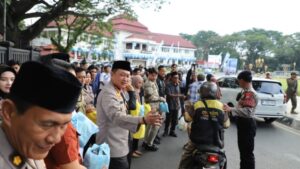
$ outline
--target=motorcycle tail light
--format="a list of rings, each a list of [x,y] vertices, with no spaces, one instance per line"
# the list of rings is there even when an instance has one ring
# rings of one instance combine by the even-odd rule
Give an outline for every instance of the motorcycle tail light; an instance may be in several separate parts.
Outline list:
[[[217,163],[219,160],[219,156],[217,155],[209,155],[207,159],[208,162],[213,163]]]

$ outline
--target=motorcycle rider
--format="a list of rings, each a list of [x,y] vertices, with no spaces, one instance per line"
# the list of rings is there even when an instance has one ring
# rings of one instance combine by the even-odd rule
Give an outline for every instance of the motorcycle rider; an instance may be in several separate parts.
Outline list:
[[[212,82],[204,82],[200,88],[200,94],[201,100],[197,101],[193,106],[193,108],[190,108],[186,114],[184,115],[186,122],[192,122],[190,136],[190,140],[185,149],[183,154],[179,165],[179,169],[191,169],[195,165],[193,155],[197,148],[201,146],[212,147],[216,147],[222,149],[224,146],[224,129],[229,127],[230,123],[228,116],[228,114],[223,112],[223,104],[216,99],[217,90],[217,85]]]

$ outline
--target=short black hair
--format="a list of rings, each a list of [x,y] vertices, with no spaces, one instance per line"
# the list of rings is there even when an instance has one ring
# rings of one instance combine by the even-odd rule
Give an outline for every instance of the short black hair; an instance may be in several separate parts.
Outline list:
[[[246,70],[247,71],[244,71],[240,72],[237,78],[239,79],[237,80],[243,80],[250,83],[251,81],[252,83],[252,73],[251,72]]]
[[[158,65],[158,70],[160,70],[166,67],[164,65],[160,65],[159,67]]]
[[[291,72],[291,75],[297,75],[297,73],[295,72]]]
[[[98,67],[97,67],[94,65],[90,65],[88,68],[89,72],[90,71],[94,69],[96,69],[98,72]]]
[[[7,62],[7,65],[11,67],[11,66],[16,65],[20,65],[19,61],[13,60],[14,59],[10,60]]]
[[[141,71],[141,69],[139,68],[135,68],[133,71],[133,73],[138,73],[136,72]]]
[[[179,76],[179,74],[176,70],[175,72],[171,72],[170,74],[171,78],[177,75]]]
[[[148,71],[149,74],[158,74],[157,70],[154,68],[149,68]]]
[[[207,74],[206,79],[208,81],[210,81],[213,76],[212,74]]]
[[[177,63],[176,65],[175,63],[170,66],[172,67],[176,66],[177,68]]]
[[[8,96],[8,100],[9,98],[15,105],[17,112],[17,114],[22,115],[30,108],[34,106],[35,105],[30,103],[26,101],[25,101],[22,99],[21,99],[18,97],[13,96],[9,94]]]
[[[82,67],[77,67],[75,70],[76,74],[81,72],[85,72],[85,69],[81,68]]]

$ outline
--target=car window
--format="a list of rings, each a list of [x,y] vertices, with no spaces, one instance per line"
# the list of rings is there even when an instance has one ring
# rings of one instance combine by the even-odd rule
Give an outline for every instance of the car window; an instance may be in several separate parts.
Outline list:
[[[253,88],[257,91],[255,92],[270,94],[281,94],[283,93],[281,84],[276,82],[259,81],[254,81],[252,82]]]
[[[226,78],[223,83],[223,87],[232,88],[237,88],[239,86],[236,78]]]

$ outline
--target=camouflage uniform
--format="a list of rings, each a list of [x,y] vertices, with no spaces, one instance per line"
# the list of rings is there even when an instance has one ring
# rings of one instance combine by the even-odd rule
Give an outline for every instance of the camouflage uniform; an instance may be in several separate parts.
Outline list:
[[[161,102],[165,102],[165,100],[164,98],[159,96],[158,89],[156,82],[156,81],[153,82],[149,80],[147,80],[144,85],[144,93],[145,103],[151,104],[150,105],[152,110],[158,110],[154,112],[156,114],[159,109],[159,103]],[[159,129],[159,126],[149,125],[147,125],[146,130],[145,137],[145,141],[149,146],[153,145],[153,143]]]

